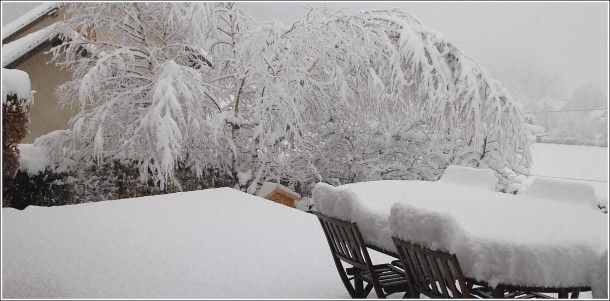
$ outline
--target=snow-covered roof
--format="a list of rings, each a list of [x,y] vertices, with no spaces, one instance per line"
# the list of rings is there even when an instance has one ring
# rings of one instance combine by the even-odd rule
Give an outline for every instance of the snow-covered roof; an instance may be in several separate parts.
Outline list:
[[[268,182],[264,182],[261,188],[257,194],[257,196],[261,197],[265,197],[275,190],[276,188],[280,188],[282,190],[299,198],[302,196],[289,188],[280,184],[276,183]]]
[[[18,32],[23,28],[31,24],[31,23],[52,12],[59,8],[58,3],[54,2],[44,2],[34,8],[8,24],[2,27],[2,38],[3,40]]]
[[[5,67],[19,59],[21,57],[37,47],[53,38],[54,28],[60,23],[56,23],[37,31],[29,34],[19,39],[6,44],[2,45],[2,67]]]

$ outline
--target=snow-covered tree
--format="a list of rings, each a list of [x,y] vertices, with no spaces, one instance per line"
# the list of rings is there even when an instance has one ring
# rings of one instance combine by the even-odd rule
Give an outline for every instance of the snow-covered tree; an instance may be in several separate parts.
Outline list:
[[[293,172],[305,169],[306,164],[318,171],[319,178],[336,184],[375,179],[399,178],[404,179],[436,179],[447,164],[485,165],[495,170],[505,185],[508,180],[502,170],[505,166],[518,173],[526,173],[530,163],[529,143],[530,139],[524,125],[523,115],[506,90],[472,59],[464,55],[454,42],[425,26],[411,16],[400,11],[376,11],[356,14],[328,13],[320,9],[311,13],[292,27],[295,38],[290,43],[302,52],[307,48],[304,44],[315,44],[317,49],[301,61],[313,61],[317,64],[305,78],[310,88],[300,96],[326,109],[316,111],[317,117],[310,119],[313,123],[307,144],[298,148],[301,155],[309,147],[309,157],[300,158],[301,168],[288,168]],[[315,43],[297,37],[307,37],[307,33],[316,33]]]
[[[70,121],[70,130],[64,139],[67,145],[76,151],[75,155],[79,161],[100,161],[104,158],[127,159],[138,165],[143,181],[151,177],[162,189],[168,185],[179,185],[174,176],[174,171],[178,163],[188,159],[187,155],[195,148],[199,149],[206,118],[217,110],[217,104],[207,97],[202,86],[204,73],[200,70],[213,68],[202,46],[209,37],[209,30],[214,27],[211,17],[216,5],[207,3],[145,3],[141,2],[125,3],[69,3],[66,13],[71,17],[57,29],[64,36],[64,44],[53,49],[55,60],[58,64],[73,70],[73,79],[59,88],[59,92],[65,104],[81,107],[79,113]]]
[[[257,24],[233,3],[74,3],[68,8],[72,18],[60,28],[68,40],[54,50],[56,62],[74,69],[75,78],[58,90],[68,103],[80,106],[81,110],[55,149],[68,146],[79,161],[100,161],[104,158],[124,159],[139,167],[142,180],[151,179],[162,188],[168,184],[179,188],[188,176],[180,176],[182,169],[198,176],[223,175],[246,192],[255,193],[265,180],[287,181],[305,188],[320,180],[336,184],[377,179],[436,179],[448,164],[492,167],[503,180],[510,181],[505,168],[517,173],[525,173],[530,164],[529,143],[523,115],[504,88],[473,60],[463,54],[454,42],[427,27],[410,15],[399,10],[356,13],[313,10],[290,27],[274,22]]]
[[[600,87],[589,83],[580,87],[575,90],[572,97],[562,107],[554,108],[548,105],[543,105],[530,108],[540,121],[546,132],[541,141],[554,143],[577,144],[607,146],[607,128],[608,130],[607,118],[608,98]]]

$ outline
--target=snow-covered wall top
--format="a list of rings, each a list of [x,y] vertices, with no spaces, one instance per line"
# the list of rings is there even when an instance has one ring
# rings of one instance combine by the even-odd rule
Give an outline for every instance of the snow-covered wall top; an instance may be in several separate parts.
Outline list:
[[[553,179],[536,178],[521,195],[541,198],[550,199],[561,202],[573,202],[590,206],[593,208],[597,208],[598,203],[594,187],[589,184]]]
[[[2,38],[3,40],[39,18],[51,12],[58,7],[58,3],[54,2],[50,2],[48,3],[42,3],[20,17],[14,20],[10,23],[2,27]]]
[[[438,181],[446,183],[452,183],[462,185],[466,185],[474,188],[475,187],[483,188],[494,192],[498,180],[490,169],[478,169],[454,165],[449,165],[444,173]]]
[[[29,34],[19,39],[9,43],[2,46],[2,66],[4,67],[10,64],[31,50],[48,40],[52,38],[57,22],[47,27],[35,32]]]
[[[229,188],[220,188],[147,197],[64,206],[46,207],[29,206],[23,211],[10,208],[2,208],[3,274],[12,276],[2,280],[2,297],[20,299],[73,298],[96,299],[132,298],[185,299],[341,299],[349,297],[337,274],[322,230],[315,216]],[[372,260],[390,260],[384,256]]]
[[[6,101],[7,95],[14,95],[16,94],[18,98],[28,100],[32,100],[31,82],[27,73],[23,71],[15,69],[8,69],[2,68],[2,99],[3,103]]]

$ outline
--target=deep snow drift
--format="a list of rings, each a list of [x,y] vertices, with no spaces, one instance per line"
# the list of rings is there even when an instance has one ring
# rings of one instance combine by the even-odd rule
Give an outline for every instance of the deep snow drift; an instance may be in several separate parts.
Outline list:
[[[349,298],[335,269],[325,237],[316,216],[228,188],[222,188],[193,192],[47,208],[30,206],[23,211],[7,208],[2,209],[2,276],[3,298],[284,298]],[[374,253],[374,261],[386,259],[385,255]]]

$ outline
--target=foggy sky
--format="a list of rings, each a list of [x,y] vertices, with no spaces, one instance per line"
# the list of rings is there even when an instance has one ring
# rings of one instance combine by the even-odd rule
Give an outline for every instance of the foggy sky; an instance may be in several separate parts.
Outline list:
[[[489,69],[493,75],[493,70],[515,61],[526,61],[551,74],[556,73],[567,83],[567,97],[571,96],[574,89],[591,81],[600,86],[608,93],[608,2],[540,2],[536,3],[520,2],[507,3],[489,2],[456,2],[432,3],[391,1],[389,2],[295,2],[273,3],[240,3],[241,6],[258,20],[275,19],[288,25],[307,12],[307,8],[325,6],[330,10],[347,9],[353,11],[388,8],[400,8],[413,15],[426,25],[457,42],[465,54]]]
[[[309,7],[325,6],[334,11],[344,8],[353,11],[388,8],[401,8],[418,18],[423,24],[431,27],[457,42],[465,54],[489,69],[493,77],[494,70],[518,60],[525,61],[548,73],[557,73],[567,84],[567,97],[571,96],[574,89],[589,82],[599,85],[608,93],[608,2],[539,2],[535,3],[521,2],[504,3],[494,2],[445,2],[441,3],[403,2],[242,2],[238,4],[259,21],[275,19],[289,25],[299,17],[305,14]],[[10,3],[2,2],[3,25],[22,13],[18,8],[32,3]]]

